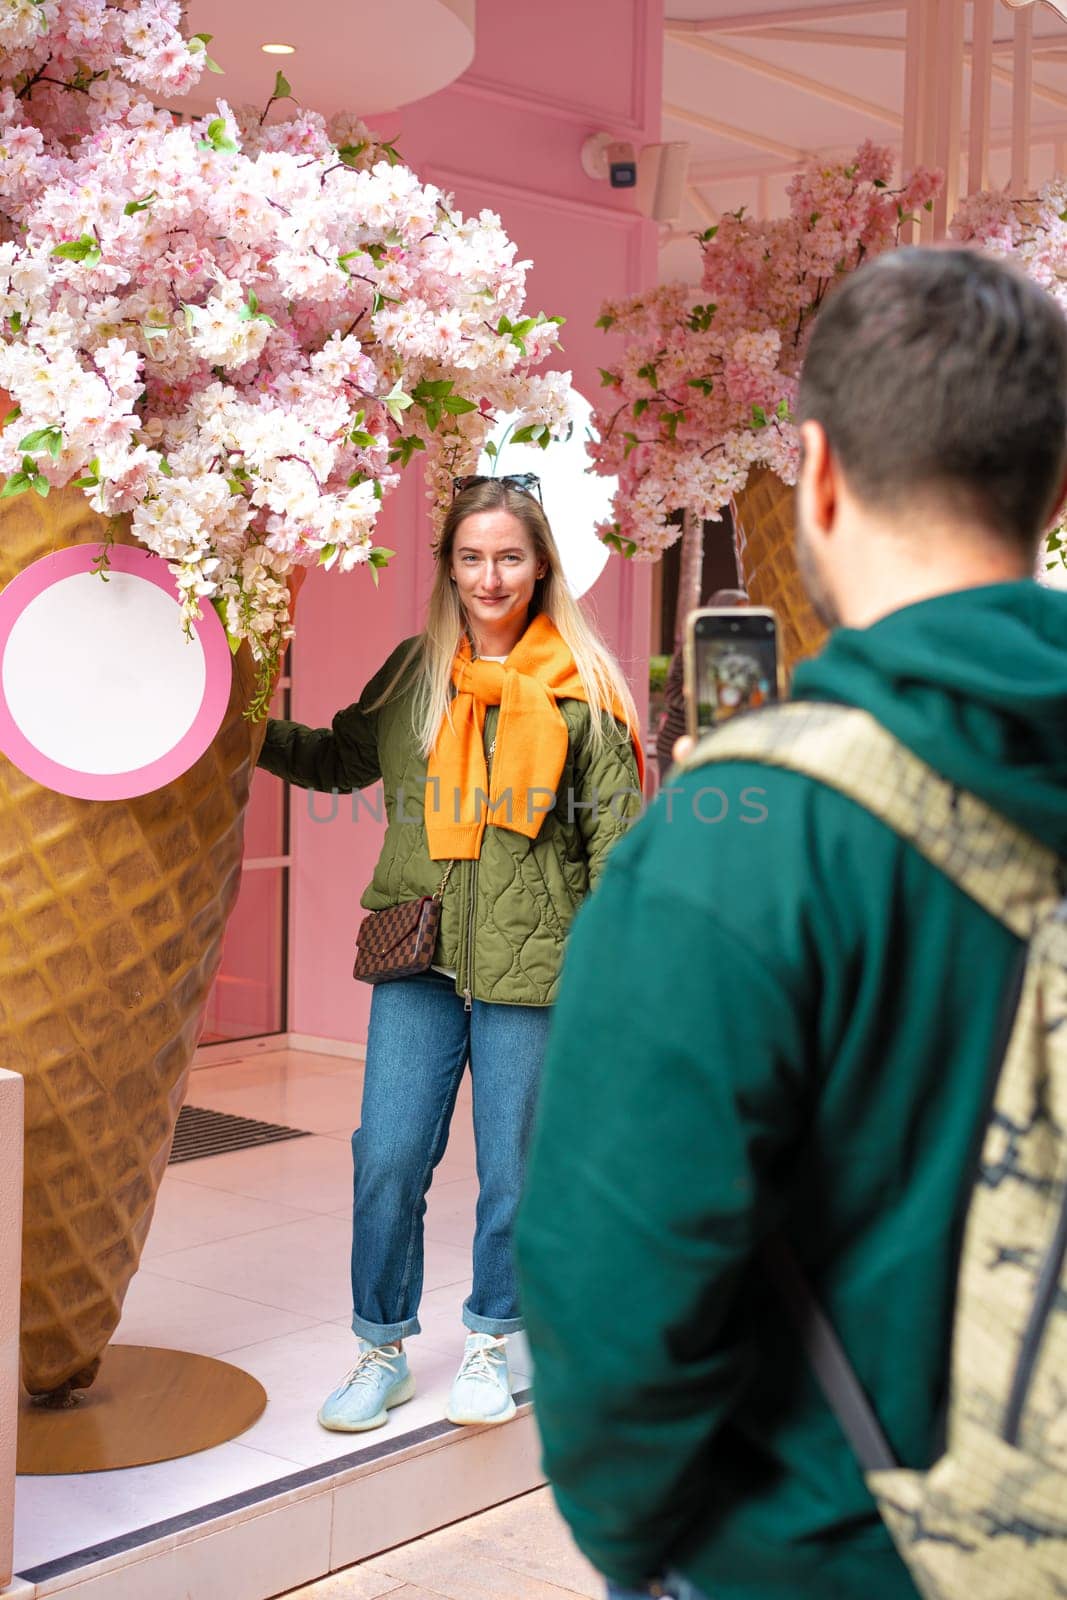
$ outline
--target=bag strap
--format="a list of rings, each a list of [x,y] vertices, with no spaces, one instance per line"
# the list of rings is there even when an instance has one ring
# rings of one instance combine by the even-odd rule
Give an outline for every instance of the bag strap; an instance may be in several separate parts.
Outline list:
[[[801,773],[852,798],[894,829],[957,885],[1020,938],[1029,943],[1039,925],[1053,923],[1057,906],[1067,891],[1064,862],[1055,852],[972,794],[958,788],[927,765],[866,712],[855,708],[809,702],[791,702],[737,718],[704,738],[678,768],[681,772],[724,761],[749,760]],[[1058,946],[1067,929],[1060,923],[1061,934],[1052,933]]]
[[[440,884],[434,894],[432,898],[438,901],[442,900],[447,886],[455,866],[455,861],[453,858],[448,864]]]
[[[765,1244],[762,1255],[799,1334],[809,1365],[859,1464],[865,1473],[895,1469],[899,1463],[838,1335],[811,1288],[796,1257],[784,1238],[774,1237]]]

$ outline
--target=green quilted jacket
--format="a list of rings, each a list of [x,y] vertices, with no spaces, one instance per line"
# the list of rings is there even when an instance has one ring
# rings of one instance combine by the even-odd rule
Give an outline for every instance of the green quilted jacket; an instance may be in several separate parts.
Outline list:
[[[457,971],[456,989],[467,998],[505,1004],[548,1005],[555,1000],[564,942],[576,910],[597,879],[609,850],[641,809],[635,759],[627,731],[611,719],[604,746],[595,758],[584,747],[590,712],[584,701],[559,701],[571,737],[555,809],[548,812],[535,841],[499,826],[486,826],[480,860],[457,862],[445,891],[435,964]],[[413,677],[406,678],[384,706],[368,711],[389,685],[412,641],[404,641],[367,685],[359,701],[336,714],[330,728],[311,729],[290,721],[270,720],[258,765],[302,788],[342,794],[383,782],[387,830],[375,873],[360,902],[369,910],[379,910],[438,890],[444,864],[430,860],[423,817],[427,762],[416,746],[412,724]],[[484,727],[487,752],[493,749],[498,710],[489,706]]]

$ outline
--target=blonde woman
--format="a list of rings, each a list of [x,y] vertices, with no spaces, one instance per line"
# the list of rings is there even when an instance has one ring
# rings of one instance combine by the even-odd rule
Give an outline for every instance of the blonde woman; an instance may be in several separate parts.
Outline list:
[[[512,1256],[512,1235],[541,1064],[567,929],[611,847],[639,808],[642,772],[634,706],[618,666],[568,591],[534,474],[458,479],[440,545],[425,629],[395,651],[355,704],[338,713],[328,730],[272,720],[259,764],[305,788],[346,792],[383,780],[388,824],[381,855],[362,904],[375,911],[445,889],[433,968],[416,976],[374,986],[360,1124],[353,1136],[354,1182],[352,1284],[357,1363],[321,1406],[323,1427],[354,1433],[385,1424],[388,1410],[415,1394],[403,1341],[419,1331],[425,1197],[445,1147],[459,1084],[470,1063],[479,1184],[471,1293],[462,1310],[467,1342],[446,1412],[453,1423],[501,1423],[513,1416],[506,1338],[522,1328]]]

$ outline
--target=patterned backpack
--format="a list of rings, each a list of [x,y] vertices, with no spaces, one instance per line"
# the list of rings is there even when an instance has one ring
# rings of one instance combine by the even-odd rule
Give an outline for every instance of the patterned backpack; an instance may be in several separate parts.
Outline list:
[[[947,1437],[945,1453],[925,1473],[900,1469],[839,1340],[790,1255],[777,1255],[772,1269],[796,1316],[813,1369],[865,1472],[867,1484],[919,1591],[929,1600],[1042,1600],[1067,1597],[1067,886],[1062,858],[978,800],[945,781],[862,710],[794,702],[730,722],[706,738],[683,764],[684,770],[723,760],[749,760],[800,772],[850,797],[880,818],[1023,942],[1024,964],[1013,1026],[999,1076],[968,1213],[957,1284]]]

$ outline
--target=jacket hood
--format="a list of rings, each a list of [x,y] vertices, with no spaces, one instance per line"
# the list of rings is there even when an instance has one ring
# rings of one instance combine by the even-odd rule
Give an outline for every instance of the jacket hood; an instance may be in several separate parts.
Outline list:
[[[865,709],[924,761],[952,782],[973,793],[1062,854],[1067,855],[1067,594],[1022,581],[962,590],[904,607],[865,629],[838,628],[818,657],[799,666],[795,675],[791,698],[843,703]]]

